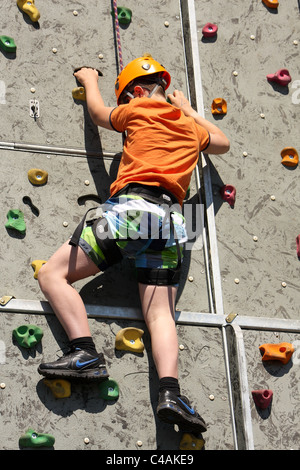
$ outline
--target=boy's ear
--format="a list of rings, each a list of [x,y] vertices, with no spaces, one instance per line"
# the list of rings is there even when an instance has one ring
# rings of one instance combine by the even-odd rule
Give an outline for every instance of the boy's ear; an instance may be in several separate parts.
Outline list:
[[[144,92],[142,87],[138,85],[134,87],[134,93],[140,97],[144,95]]]

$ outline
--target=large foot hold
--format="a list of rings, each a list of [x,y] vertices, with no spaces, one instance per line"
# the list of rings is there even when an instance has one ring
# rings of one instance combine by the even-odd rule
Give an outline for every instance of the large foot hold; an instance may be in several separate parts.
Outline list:
[[[291,343],[283,342],[278,344],[274,344],[266,343],[258,347],[261,352],[262,356],[262,361],[278,360],[284,364],[288,363],[294,351],[294,347]]]
[[[62,379],[53,379],[55,380],[44,379],[44,384],[48,387],[49,387],[53,394],[55,398],[67,398],[71,396],[71,386],[70,382],[67,381]]]
[[[50,434],[46,434],[38,433],[32,429],[28,429],[25,434],[20,437],[19,442],[19,446],[23,448],[24,447],[28,448],[35,447],[51,447],[53,446],[55,442],[55,438],[51,435]]]
[[[141,338],[144,333],[144,331],[140,329],[132,327],[128,327],[121,330],[117,333],[115,341],[115,348],[118,350],[124,350],[141,353],[144,349],[144,345],[141,340]]]
[[[13,336],[21,347],[29,348],[33,347],[38,343],[40,342],[43,336],[43,332],[41,328],[35,325],[22,325],[18,327],[13,330]]]
[[[205,444],[205,440],[202,438],[195,436],[192,434],[188,433],[184,433],[180,442],[179,449],[182,450],[202,450]]]

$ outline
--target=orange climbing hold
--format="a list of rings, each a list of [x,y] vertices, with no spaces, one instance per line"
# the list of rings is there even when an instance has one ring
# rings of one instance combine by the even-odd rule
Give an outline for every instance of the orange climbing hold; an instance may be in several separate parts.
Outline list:
[[[215,98],[213,101],[211,106],[211,110],[212,114],[217,115],[222,115],[227,113],[227,103],[225,99],[221,98]]]
[[[293,167],[297,166],[299,161],[299,157],[297,152],[295,148],[291,147],[285,147],[281,152],[282,161],[281,162],[284,166]]]
[[[277,0],[262,0],[265,5],[270,8],[278,8],[279,4],[279,1]]]
[[[267,343],[258,347],[261,352],[262,356],[262,361],[276,360],[280,361],[284,364],[288,363],[294,351],[294,347],[291,343],[284,342],[277,344],[273,344]]]

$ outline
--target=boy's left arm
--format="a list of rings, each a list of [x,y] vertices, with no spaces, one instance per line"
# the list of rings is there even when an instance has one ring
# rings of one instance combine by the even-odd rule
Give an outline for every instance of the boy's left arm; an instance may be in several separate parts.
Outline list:
[[[98,87],[98,78],[99,76],[97,70],[90,68],[84,67],[79,70],[73,73],[76,78],[82,85],[85,89],[86,99],[88,111],[92,120],[95,125],[112,130],[113,129],[110,123],[110,114],[114,107],[109,107],[105,106],[105,105]]]

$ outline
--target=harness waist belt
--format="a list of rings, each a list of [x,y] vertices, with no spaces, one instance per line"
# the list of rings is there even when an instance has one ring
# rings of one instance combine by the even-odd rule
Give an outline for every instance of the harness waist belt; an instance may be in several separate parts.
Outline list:
[[[143,198],[144,198],[151,202],[161,204],[167,204],[170,208],[174,204],[179,204],[177,198],[169,191],[162,187],[146,185],[141,184],[137,183],[130,183],[112,196],[113,197],[118,197],[122,195],[131,194],[136,194]]]

